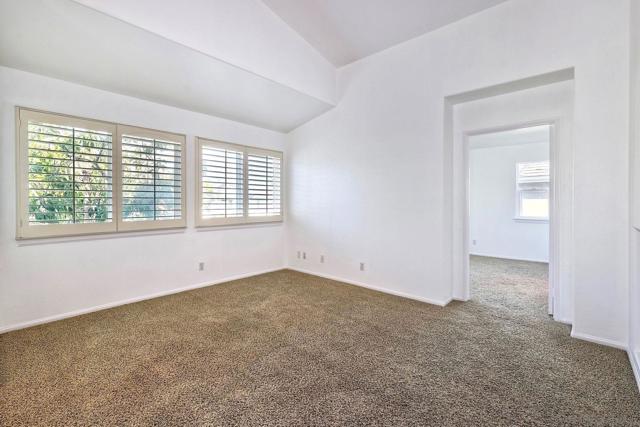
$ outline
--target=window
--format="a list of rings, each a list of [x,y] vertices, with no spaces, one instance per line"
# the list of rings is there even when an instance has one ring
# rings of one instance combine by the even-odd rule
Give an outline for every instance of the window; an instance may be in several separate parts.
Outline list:
[[[196,225],[205,226],[278,221],[282,220],[281,176],[282,166],[282,153],[227,143],[198,138],[197,143],[198,156],[197,197],[197,210]]]
[[[43,237],[60,235],[115,231],[113,193],[113,142],[116,132],[116,126],[112,124],[49,114],[19,109],[18,179],[18,237]]]
[[[183,164],[184,136],[169,134],[110,123],[18,108],[17,113],[18,140],[17,145],[17,219],[17,238],[34,238],[184,226],[184,193]]]
[[[119,126],[121,170],[121,215],[118,229],[125,230],[153,229],[186,226],[186,220],[183,214],[185,201],[183,172],[185,136],[126,126]]]
[[[549,216],[549,161],[543,162],[517,163],[516,195],[517,207],[516,219],[537,220],[548,220]]]
[[[200,216],[203,221],[209,221],[209,224],[243,222],[244,218],[244,153],[243,148],[209,142],[200,141],[200,175],[199,179],[200,185]]]
[[[248,190],[248,217],[279,217],[281,214],[281,196],[280,192],[281,182],[281,155],[277,154],[270,154],[266,152],[260,153],[256,150],[248,152],[248,176],[247,180]]]

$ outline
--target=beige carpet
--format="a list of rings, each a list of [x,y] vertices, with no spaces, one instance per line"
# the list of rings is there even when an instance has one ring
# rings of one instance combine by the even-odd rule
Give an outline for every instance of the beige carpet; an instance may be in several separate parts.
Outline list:
[[[307,425],[558,426],[640,426],[640,398],[625,352],[569,338],[569,327],[551,321],[546,314],[546,265],[475,257],[472,261],[473,301],[441,308],[290,271],[283,271],[112,309],[33,328],[0,335],[0,425],[181,425]]]

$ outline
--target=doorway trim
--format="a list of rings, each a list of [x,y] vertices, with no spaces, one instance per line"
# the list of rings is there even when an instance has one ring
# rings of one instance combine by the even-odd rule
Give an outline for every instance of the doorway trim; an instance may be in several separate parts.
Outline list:
[[[470,297],[465,294],[465,281],[468,281],[468,256],[465,264],[464,248],[468,241],[464,236],[466,186],[463,162],[469,161],[462,158],[467,155],[463,142],[462,131],[454,129],[454,107],[468,102],[486,99],[563,82],[575,82],[575,69],[570,67],[514,80],[452,93],[443,97],[443,149],[444,164],[442,180],[444,194],[442,248],[443,253],[451,255],[443,257],[444,278],[451,284],[450,295],[453,299],[465,301]],[[550,239],[553,243],[555,261],[553,274],[557,284],[554,289],[553,316],[555,320],[569,325],[573,323],[575,291],[574,274],[575,267],[574,250],[574,144],[572,131],[573,123],[573,112],[553,118],[533,115],[531,123],[542,123],[555,122],[555,142],[552,162],[558,166],[554,170],[554,222],[554,232]],[[527,125],[526,120],[516,126]]]
[[[538,126],[549,126],[549,189],[549,241],[548,278],[548,314],[553,316],[556,311],[555,306],[561,294],[558,289],[561,284],[559,278],[560,252],[558,244],[560,240],[558,224],[557,181],[558,150],[556,140],[556,126],[559,119],[548,119],[528,121],[499,126],[463,131],[462,140],[463,145],[462,166],[464,177],[464,220],[462,236],[463,260],[463,301],[471,299],[470,273],[470,167],[469,156],[470,152],[469,139],[475,136],[509,131]]]

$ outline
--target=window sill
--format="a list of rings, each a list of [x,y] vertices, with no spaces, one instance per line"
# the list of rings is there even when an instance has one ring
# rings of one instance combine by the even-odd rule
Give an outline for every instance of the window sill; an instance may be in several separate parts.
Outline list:
[[[196,231],[201,232],[213,231],[220,230],[239,229],[261,227],[270,227],[279,226],[284,223],[284,219],[276,219],[272,220],[263,220],[247,222],[243,222],[224,224],[213,224],[209,225],[205,224],[197,225],[195,227]]]
[[[184,233],[186,229],[185,225],[180,227],[157,229],[122,231],[114,231],[95,233],[88,233],[51,236],[33,237],[26,237],[16,238],[18,246],[27,246],[60,243],[82,241],[100,240],[137,237],[176,234]]]
[[[534,223],[548,223],[550,219],[546,218],[542,218],[522,217],[514,217],[513,220],[517,222]]]

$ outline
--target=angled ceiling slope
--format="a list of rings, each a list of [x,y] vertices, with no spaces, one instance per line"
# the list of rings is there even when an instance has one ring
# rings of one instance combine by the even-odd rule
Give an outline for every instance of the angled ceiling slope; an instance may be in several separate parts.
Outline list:
[[[342,66],[395,45],[429,32],[501,3],[507,0],[321,0],[264,0],[262,1],[336,66]]]
[[[227,63],[114,18],[70,0],[31,0],[9,1],[1,0],[0,5],[0,65],[45,75],[147,100],[279,131],[287,132],[333,107],[331,104]]]

